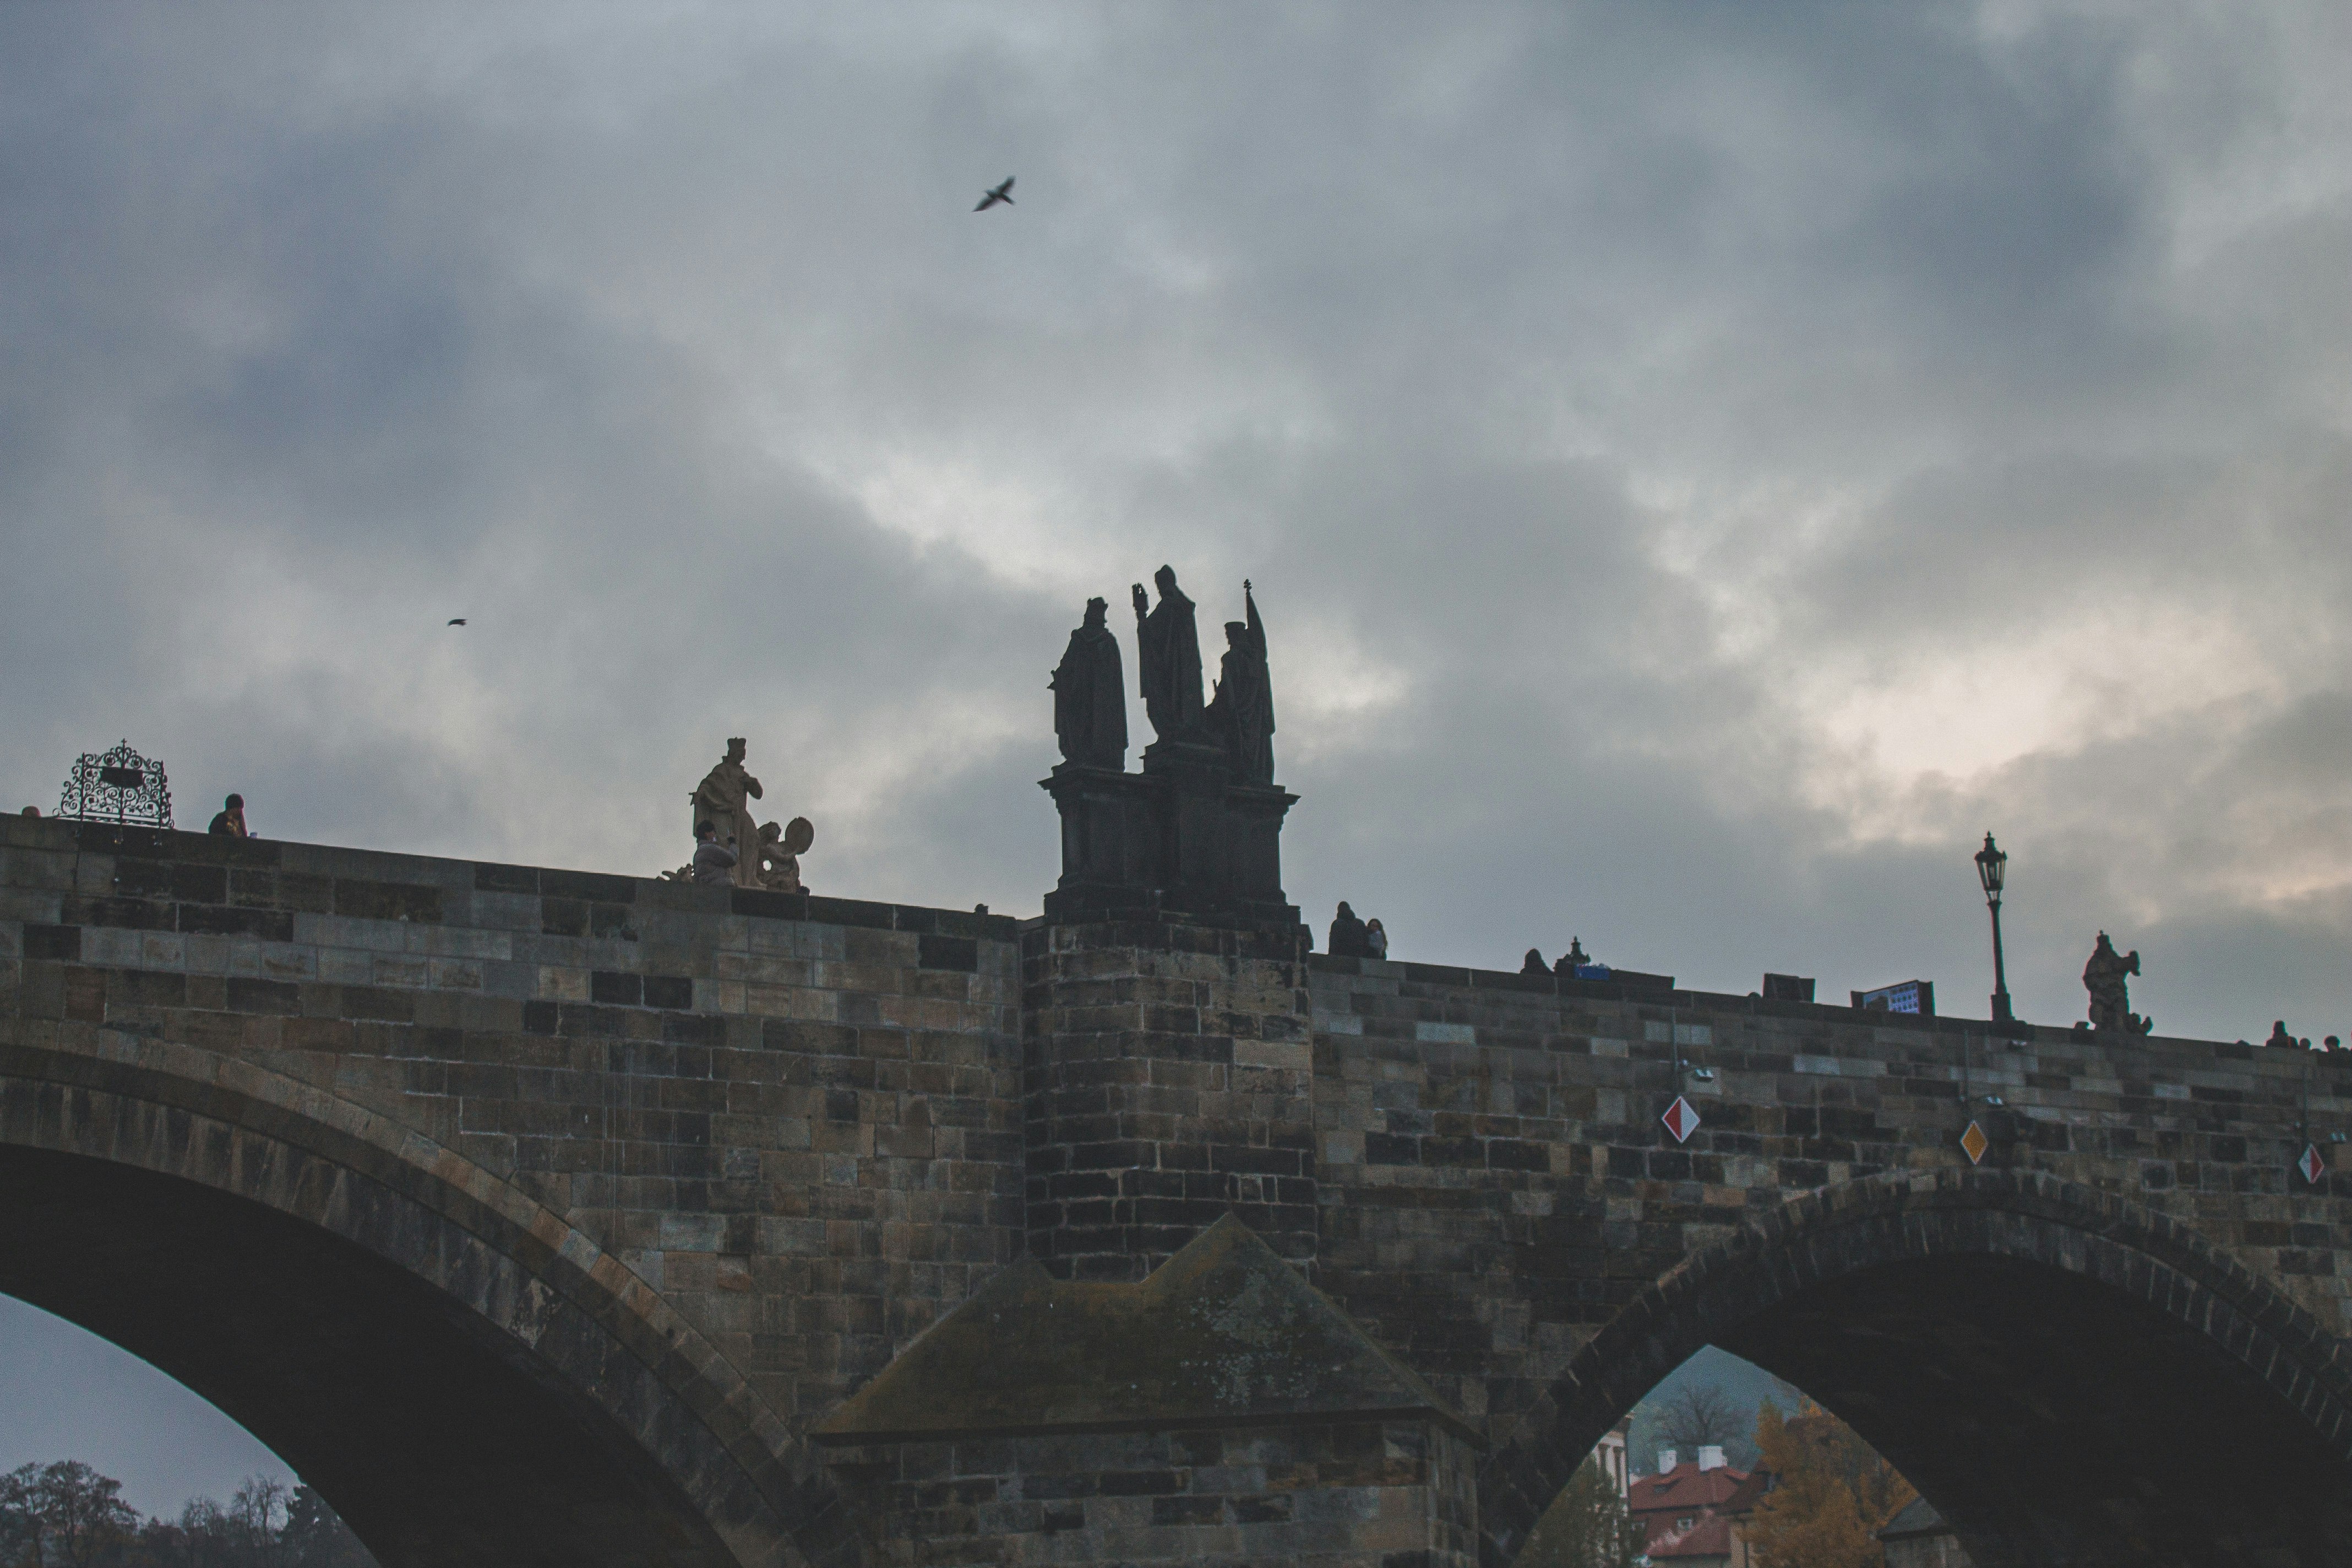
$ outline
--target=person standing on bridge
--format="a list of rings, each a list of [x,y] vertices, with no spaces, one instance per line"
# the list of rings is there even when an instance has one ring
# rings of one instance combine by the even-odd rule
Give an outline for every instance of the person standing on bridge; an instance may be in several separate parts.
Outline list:
[[[1336,915],[1329,926],[1327,951],[1333,957],[1362,957],[1370,955],[1365,924],[1355,913],[1346,900],[1339,902]]]

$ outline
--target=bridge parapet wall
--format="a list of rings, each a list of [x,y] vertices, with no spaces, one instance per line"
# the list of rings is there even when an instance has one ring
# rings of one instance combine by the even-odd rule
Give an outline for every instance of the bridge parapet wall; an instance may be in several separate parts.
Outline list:
[[[2284,1049],[2160,1038],[2116,1042],[2046,1027],[2014,1044],[1962,1019],[1903,1020],[1841,1008],[1412,964],[1322,957],[1308,961],[1316,1058],[1320,1286],[1501,1439],[1602,1322],[1682,1259],[1800,1193],[1890,1171],[1965,1166],[1959,1135],[1973,1118],[1993,1140],[1985,1166],[2038,1170],[2171,1214],[2276,1286],[2339,1337],[2352,1330],[2352,1283],[2338,1260],[2352,1234],[2352,1171],[2327,1134],[2352,1129],[2352,1060]],[[2315,1191],[2293,1173],[2307,1101],[2309,1132],[2339,1166]],[[1700,1130],[1678,1145],[1658,1119],[1679,1092],[1701,1115]]]
[[[101,1031],[130,1032],[253,1061],[392,1118],[510,1180],[618,1255],[719,1348],[797,1432],[886,1363],[896,1348],[1018,1255],[1023,1177],[1015,922],[1001,917],[285,843],[9,818],[0,819],[0,1044],[95,1043]]]

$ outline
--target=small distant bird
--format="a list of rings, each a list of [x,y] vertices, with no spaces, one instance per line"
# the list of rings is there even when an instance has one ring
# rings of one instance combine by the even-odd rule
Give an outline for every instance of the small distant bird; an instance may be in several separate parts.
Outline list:
[[[463,626],[468,623],[465,617],[457,617],[447,621],[446,625],[452,626]]]
[[[1014,177],[1007,177],[1001,184],[986,191],[982,199],[972,211],[979,212],[985,211],[998,204],[1015,205],[1010,193],[1015,183]]]

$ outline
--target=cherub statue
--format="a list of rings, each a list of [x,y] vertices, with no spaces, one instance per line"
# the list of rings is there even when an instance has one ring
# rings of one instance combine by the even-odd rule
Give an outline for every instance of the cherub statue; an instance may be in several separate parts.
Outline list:
[[[759,874],[759,885],[771,891],[803,892],[797,857],[812,847],[814,837],[813,825],[805,817],[796,817],[783,826],[772,821],[760,826],[754,865]]]

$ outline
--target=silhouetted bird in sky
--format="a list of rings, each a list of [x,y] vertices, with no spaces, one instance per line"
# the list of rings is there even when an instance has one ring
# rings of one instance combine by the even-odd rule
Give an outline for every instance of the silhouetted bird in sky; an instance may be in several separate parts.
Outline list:
[[[449,620],[446,624],[451,626],[463,626],[468,623],[465,617],[457,617]]]
[[[986,191],[982,199],[972,211],[977,212],[985,211],[998,204],[1015,205],[1010,193],[1015,183],[1015,178],[1009,176],[999,185]]]

